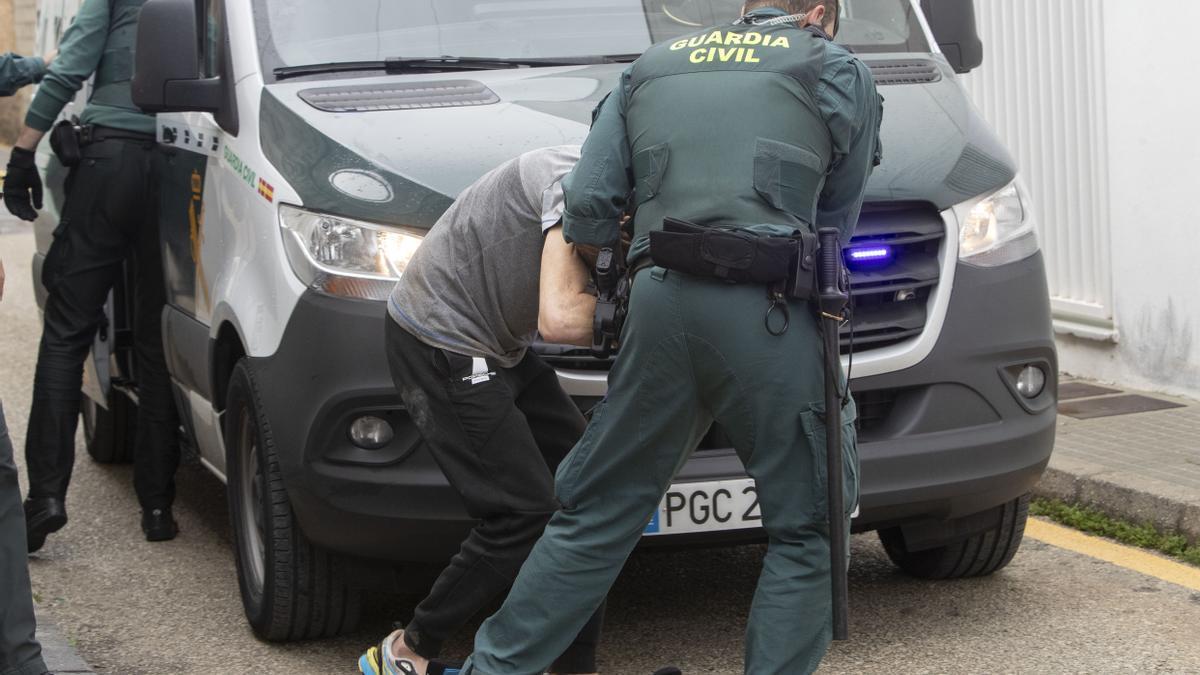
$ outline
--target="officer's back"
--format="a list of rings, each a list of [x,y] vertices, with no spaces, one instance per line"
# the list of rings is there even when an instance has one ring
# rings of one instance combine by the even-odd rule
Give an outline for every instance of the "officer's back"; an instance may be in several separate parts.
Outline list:
[[[869,69],[817,26],[802,27],[801,18],[778,8],[790,3],[760,0],[747,3],[748,13],[739,23],[709,28],[653,46],[627,70],[617,91],[621,105],[604,108],[591,136],[601,138],[622,126],[634,180],[636,241],[633,258],[645,251],[645,234],[660,227],[665,216],[707,225],[746,226],[772,224],[783,230],[838,227],[846,239],[857,219],[869,170],[878,157],[877,133],[882,107]],[[589,235],[587,221],[612,219],[607,200],[613,188],[575,175],[568,184],[568,218],[585,225],[567,230],[575,242],[603,245],[612,233],[597,222],[595,241]],[[617,107],[625,113],[621,124],[606,118]],[[836,11],[838,2],[829,1],[827,11]],[[586,148],[582,171],[589,170]]]

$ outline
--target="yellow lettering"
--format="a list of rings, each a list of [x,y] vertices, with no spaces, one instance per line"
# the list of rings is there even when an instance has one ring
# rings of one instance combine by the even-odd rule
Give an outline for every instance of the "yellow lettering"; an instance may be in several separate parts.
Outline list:
[[[687,43],[689,47],[698,47],[704,44],[704,36],[697,36],[689,39]]]
[[[719,52],[719,57],[718,57],[721,62],[729,62],[737,53],[741,49],[729,48],[727,49],[723,48],[718,50]]]
[[[790,49],[790,43],[789,39],[785,36],[780,36],[775,39],[770,45],[772,47],[779,47],[786,48]]]
[[[697,49],[691,52],[689,59],[692,63],[697,64],[704,62],[704,55],[706,50],[702,49]]]
[[[745,61],[747,63],[759,63],[761,59],[755,58],[755,49],[749,49],[746,54]]]
[[[716,48],[709,47],[707,51],[707,55],[706,62],[712,62],[716,54]]]
[[[742,35],[737,33],[732,33],[732,32],[726,35],[725,45],[740,45],[742,42]]]
[[[711,34],[710,34],[704,44],[722,44],[724,39],[723,34],[719,31],[715,31]]]
[[[688,43],[686,39],[682,40],[676,42],[671,45],[670,49],[673,51],[680,50],[686,47]]]
[[[747,45],[757,45],[762,43],[763,35],[756,32],[748,32],[743,35],[742,44]]]

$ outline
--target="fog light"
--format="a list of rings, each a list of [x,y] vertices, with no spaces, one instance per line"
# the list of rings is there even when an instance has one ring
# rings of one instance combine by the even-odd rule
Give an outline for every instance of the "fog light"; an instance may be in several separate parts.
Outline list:
[[[1027,366],[1021,372],[1017,381],[1017,390],[1023,396],[1029,399],[1035,398],[1043,392],[1046,382],[1046,376],[1043,370],[1036,366]]]
[[[363,449],[374,450],[382,448],[388,444],[394,437],[394,432],[390,424],[384,419],[373,416],[364,416],[357,419],[350,425],[349,432],[350,438],[355,445]]]

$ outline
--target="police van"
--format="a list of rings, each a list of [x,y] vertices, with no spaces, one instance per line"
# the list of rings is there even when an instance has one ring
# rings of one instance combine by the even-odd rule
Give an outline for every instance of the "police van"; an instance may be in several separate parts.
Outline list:
[[[206,467],[226,483],[244,611],[257,634],[271,641],[329,636],[355,625],[362,587],[394,583],[398,564],[448,559],[472,523],[426,449],[394,389],[384,357],[385,300],[427,232],[460,191],[488,170],[529,149],[584,141],[592,111],[632,60],[654,42],[672,41],[698,58],[754,58],[754,45],[691,45],[679,37],[737,18],[742,0],[583,0],[557,3],[474,0],[404,3],[359,0],[148,0],[143,8],[136,56],[135,101],[158,114],[161,183],[158,192],[168,303],[161,324],[185,438]],[[1057,365],[1037,222],[1010,155],[974,109],[956,78],[982,63],[971,3],[958,0],[842,0],[840,38],[869,65],[887,102],[883,128],[884,161],[872,177],[861,221],[846,254],[853,274],[855,321],[842,332],[843,359],[852,362],[862,476],[855,532],[876,531],[893,562],[915,576],[941,579],[990,574],[1009,563],[1023,536],[1029,493],[1049,460],[1055,433]],[[754,488],[721,430],[713,427],[647,526],[645,546],[762,539]],[[83,416],[88,450],[97,461],[129,460],[137,390],[130,352],[127,293],[117,286],[87,370]],[[584,410],[604,395],[608,362],[576,348],[538,345]],[[44,257],[62,198],[62,167],[42,152],[51,198],[38,224],[37,269]],[[74,0],[43,0],[43,39],[52,39]]]

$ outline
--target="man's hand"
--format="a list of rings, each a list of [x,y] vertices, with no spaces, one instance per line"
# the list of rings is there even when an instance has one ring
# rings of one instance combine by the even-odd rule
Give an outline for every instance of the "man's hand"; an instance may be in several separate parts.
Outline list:
[[[7,174],[4,181],[3,194],[5,205],[11,213],[22,220],[31,221],[36,219],[37,213],[43,206],[43,186],[34,161],[35,153],[22,147],[14,147],[7,168]]]
[[[590,347],[592,343],[592,331],[596,302],[595,296],[588,292],[589,269],[586,263],[576,252],[575,247],[565,241],[560,225],[546,232],[541,264],[539,291],[539,331],[544,339],[551,343]]]

